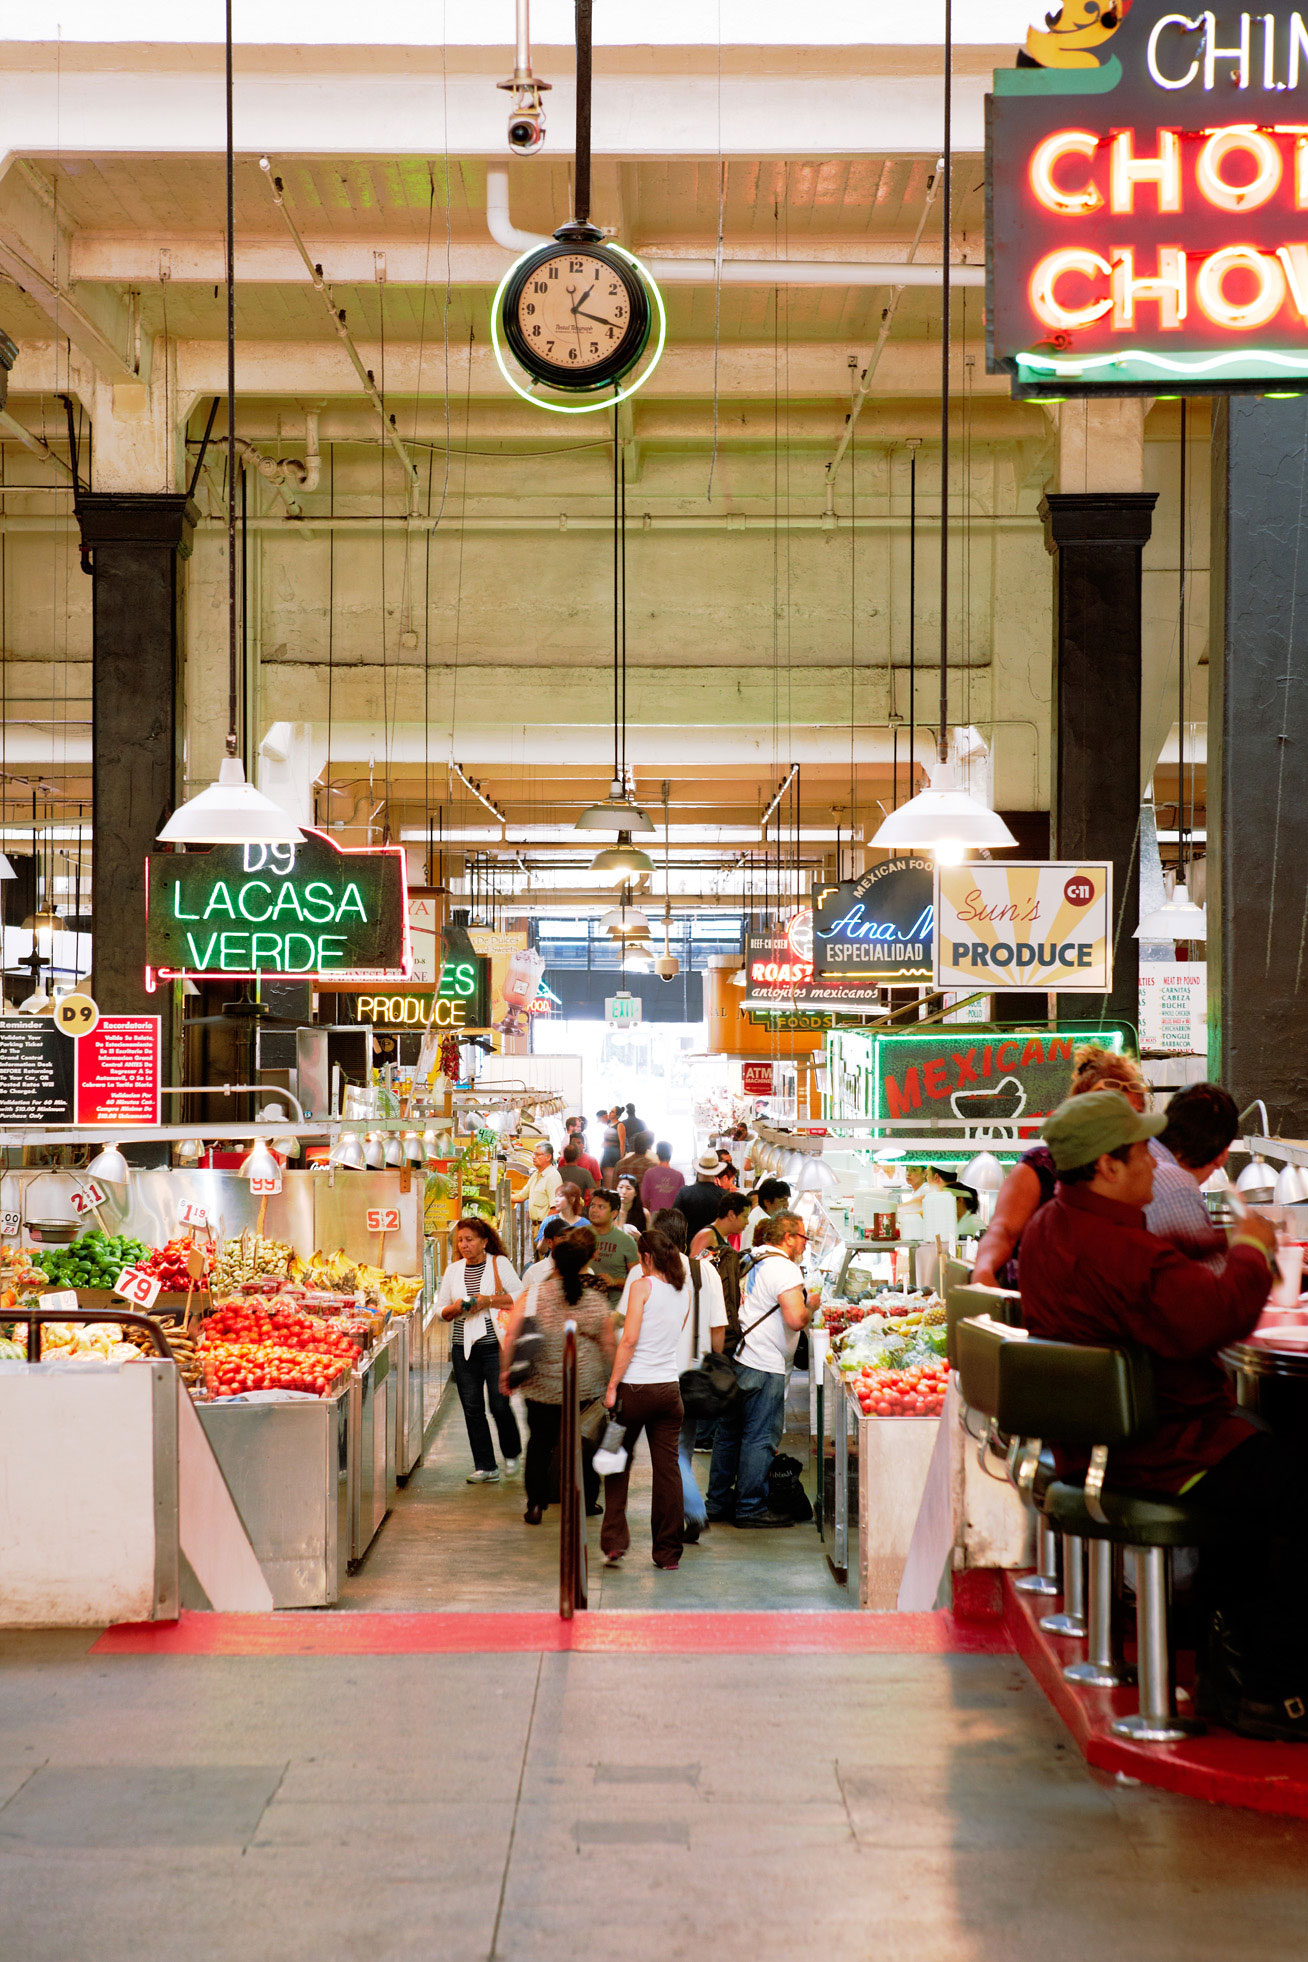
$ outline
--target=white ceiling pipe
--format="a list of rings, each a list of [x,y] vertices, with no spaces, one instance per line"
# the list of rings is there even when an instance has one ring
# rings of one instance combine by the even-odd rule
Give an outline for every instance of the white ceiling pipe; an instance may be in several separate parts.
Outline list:
[[[850,262],[759,258],[724,258],[720,271],[723,285],[939,286],[943,268],[938,264],[895,260]],[[487,225],[492,239],[516,255],[553,242],[550,237],[521,231],[511,222],[507,168],[493,167],[487,170]],[[642,264],[662,284],[712,284],[719,277],[715,257],[674,257],[654,252],[641,253]],[[984,286],[986,268],[979,266],[953,266],[950,284]]]

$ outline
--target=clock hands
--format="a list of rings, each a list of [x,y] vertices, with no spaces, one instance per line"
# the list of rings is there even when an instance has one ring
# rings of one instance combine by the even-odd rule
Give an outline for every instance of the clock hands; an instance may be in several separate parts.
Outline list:
[[[575,315],[606,326],[612,326],[614,323],[604,318],[582,310],[578,306],[571,309]]]
[[[587,287],[576,301],[571,310],[575,315],[580,311],[585,301],[593,290],[596,282],[592,281],[591,285]],[[570,295],[575,289],[568,286],[567,290]]]

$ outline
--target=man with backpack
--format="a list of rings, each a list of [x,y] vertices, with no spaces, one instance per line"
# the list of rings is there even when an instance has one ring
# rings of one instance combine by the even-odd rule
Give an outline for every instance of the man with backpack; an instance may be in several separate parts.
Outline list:
[[[736,1193],[724,1191],[719,1199],[715,1219],[694,1236],[689,1250],[693,1257],[710,1259],[721,1281],[732,1336],[738,1331],[741,1293],[741,1256],[731,1237],[740,1235],[748,1209],[748,1199]]]
[[[768,1476],[784,1431],[786,1384],[799,1332],[808,1326],[811,1311],[800,1262],[807,1239],[804,1223],[795,1213],[780,1213],[773,1218],[771,1242],[744,1275],[740,1304],[741,1341],[733,1359],[741,1397],[718,1422],[711,1463],[706,1506],[709,1521],[733,1519],[738,1528],[791,1527],[795,1519],[772,1512],[768,1503]]]

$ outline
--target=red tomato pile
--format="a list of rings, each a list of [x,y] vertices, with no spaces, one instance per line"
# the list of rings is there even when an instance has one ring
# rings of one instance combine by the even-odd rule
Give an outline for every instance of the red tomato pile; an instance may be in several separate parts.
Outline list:
[[[176,1238],[168,1242],[164,1247],[151,1250],[148,1256],[138,1263],[140,1270],[161,1282],[162,1290],[166,1292],[183,1292],[200,1283],[192,1283],[187,1264],[188,1256],[192,1250],[191,1242],[185,1238]],[[208,1276],[213,1264],[213,1251],[211,1246],[202,1246],[201,1250],[205,1258],[204,1277]]]
[[[331,1352],[300,1347],[254,1346],[242,1343],[207,1344],[202,1352],[206,1394],[213,1398],[237,1395],[250,1390],[285,1389],[324,1396],[348,1367],[348,1362]]]
[[[878,1370],[864,1368],[852,1379],[859,1404],[864,1414],[883,1416],[911,1415],[916,1416],[938,1416],[942,1413],[949,1372],[948,1361],[941,1359],[934,1363],[915,1365],[903,1370]]]
[[[256,1389],[286,1389],[325,1395],[359,1357],[360,1347],[332,1323],[290,1307],[264,1308],[252,1300],[236,1300],[221,1304],[207,1320],[198,1345],[207,1393],[212,1397],[229,1396]]]

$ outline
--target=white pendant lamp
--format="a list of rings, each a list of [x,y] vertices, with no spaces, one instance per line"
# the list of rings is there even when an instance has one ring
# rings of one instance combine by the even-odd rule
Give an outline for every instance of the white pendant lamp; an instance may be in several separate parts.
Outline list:
[[[583,810],[573,822],[577,830],[595,830],[646,834],[654,831],[653,822],[647,812],[634,804],[622,780],[616,775],[611,783],[606,800]]]
[[[176,1148],[179,1161],[184,1164],[196,1164],[203,1154],[204,1148],[203,1142],[199,1138],[183,1139]]]
[[[280,1180],[281,1164],[264,1140],[256,1140],[250,1152],[239,1167],[240,1174],[252,1182],[256,1180]]]
[[[274,842],[298,842],[304,836],[300,828],[284,810],[246,781],[243,763],[235,752],[236,738],[228,734],[228,753],[221,764],[218,781],[180,806],[158,834],[159,842],[189,844],[232,844]]]
[[[405,1161],[410,1164],[421,1164],[423,1159],[423,1146],[422,1139],[416,1131],[409,1131],[404,1134],[403,1141],[403,1153]]]
[[[1250,1204],[1269,1203],[1273,1196],[1276,1177],[1271,1167],[1266,1161],[1254,1156],[1237,1177],[1236,1188]]]
[[[946,758],[933,767],[929,789],[920,792],[886,816],[872,840],[872,846],[896,852],[932,851],[942,863],[958,863],[967,849],[998,849],[1014,847],[1017,841],[1001,817],[957,785],[954,767]]]
[[[363,1144],[363,1157],[365,1166],[370,1169],[383,1169],[385,1162],[384,1146],[379,1134],[367,1134]]]
[[[632,875],[653,871],[653,862],[649,855],[632,845],[630,829],[619,832],[616,844],[599,852],[590,866],[591,871],[606,875],[613,881],[625,880]]]
[[[384,1161],[387,1167],[398,1168],[404,1164],[404,1149],[403,1142],[399,1134],[393,1133],[388,1136],[384,1151]]]
[[[114,1184],[125,1185],[129,1180],[130,1168],[117,1143],[110,1143],[103,1147],[90,1162],[86,1169],[88,1178],[104,1180]]]
[[[341,1169],[362,1170],[365,1165],[363,1144],[358,1134],[351,1132],[341,1136],[331,1154],[330,1162]]]
[[[833,1170],[821,1156],[800,1153],[801,1163],[793,1184],[793,1190],[797,1193],[810,1192],[820,1194],[835,1189],[838,1182]]]
[[[1308,1200],[1308,1169],[1298,1164],[1286,1163],[1278,1174],[1274,1189],[1274,1197],[1277,1204],[1288,1206],[1302,1204]]]
[[[238,457],[236,426],[234,272],[235,213],[232,30],[229,5],[226,30],[226,232],[228,494],[227,499],[228,590],[228,728],[226,750],[217,782],[179,806],[158,835],[160,842],[190,845],[298,842],[304,834],[284,810],[247,782],[239,754],[238,713],[240,659],[238,646],[236,465]]]
[[[611,909],[602,916],[599,923],[601,930],[615,938],[650,937],[650,925],[647,915],[637,907],[622,905]]]
[[[1190,900],[1186,884],[1182,881],[1177,883],[1170,898],[1143,918],[1135,932],[1135,938],[1149,941],[1172,940],[1206,940],[1206,907],[1198,906]]]
[[[0,851],[0,881],[16,878],[16,871],[7,855]]]
[[[991,1152],[982,1152],[972,1159],[959,1175],[960,1182],[977,1192],[997,1192],[1003,1184],[1006,1174],[1001,1161]]]

